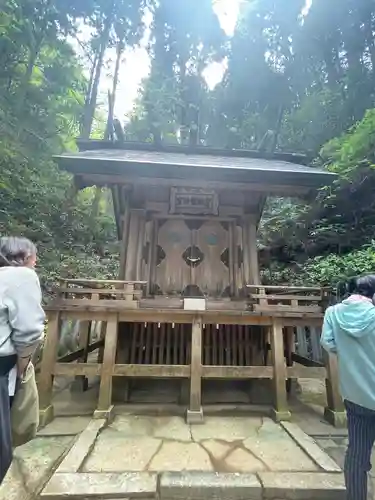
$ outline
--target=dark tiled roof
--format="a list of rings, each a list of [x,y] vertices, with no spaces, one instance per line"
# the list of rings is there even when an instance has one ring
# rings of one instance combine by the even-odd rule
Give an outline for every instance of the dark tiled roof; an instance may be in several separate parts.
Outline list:
[[[183,178],[194,176],[206,181],[210,179],[245,182],[275,182],[284,184],[317,187],[331,183],[335,176],[325,171],[299,164],[273,159],[256,158],[233,156],[214,156],[206,154],[195,154],[115,149],[97,149],[75,153],[68,153],[55,157],[61,167],[75,174],[102,174],[115,175],[130,174],[148,177],[160,177]]]
[[[252,158],[224,157],[205,155],[192,155],[177,153],[149,152],[143,151],[110,150],[96,150],[92,151],[84,151],[79,153],[62,155],[66,157],[81,159],[109,160],[115,162],[139,163],[161,165],[192,166],[196,167],[219,168],[229,168],[259,170],[272,170],[288,172],[305,172],[310,174],[315,172],[322,173],[322,171],[301,165],[283,161]]]

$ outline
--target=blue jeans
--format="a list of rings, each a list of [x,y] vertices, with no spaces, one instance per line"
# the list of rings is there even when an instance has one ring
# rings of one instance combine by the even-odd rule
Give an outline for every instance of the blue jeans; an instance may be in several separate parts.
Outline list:
[[[367,500],[368,484],[368,473],[371,469],[371,454],[375,439],[375,411],[360,406],[346,400],[345,405],[347,414],[348,434],[349,441],[345,459],[345,465],[344,469],[347,494],[347,500]]]
[[[8,356],[4,357],[0,357],[0,484],[1,484],[12,462],[12,439],[11,430],[10,407],[10,403],[8,383],[8,376],[9,372],[13,367],[16,364],[17,358],[16,356]]]

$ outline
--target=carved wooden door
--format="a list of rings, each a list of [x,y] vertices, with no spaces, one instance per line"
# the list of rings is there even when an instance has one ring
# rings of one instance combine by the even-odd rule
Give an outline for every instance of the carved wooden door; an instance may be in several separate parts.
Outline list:
[[[201,259],[198,266],[194,268],[192,277],[194,285],[198,287],[206,297],[220,297],[229,294],[230,275],[229,274],[229,242],[228,231],[219,221],[213,220],[202,221],[201,227],[193,232],[193,237],[194,245],[198,248],[201,253]]]
[[[159,223],[156,253],[156,290],[163,295],[180,295],[190,281],[191,272],[190,268],[182,258],[185,251],[191,244],[191,233],[182,219],[168,219]]]
[[[229,243],[228,230],[217,220],[191,220],[169,219],[160,225],[158,233],[156,268],[156,290],[163,295],[205,296],[212,297],[219,297],[228,294],[230,282],[229,265]]]

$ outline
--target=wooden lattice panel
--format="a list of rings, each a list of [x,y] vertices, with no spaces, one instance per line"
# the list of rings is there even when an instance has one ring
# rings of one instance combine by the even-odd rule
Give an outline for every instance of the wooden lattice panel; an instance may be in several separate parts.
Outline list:
[[[175,325],[163,323],[136,323],[132,324],[123,324],[120,337],[120,363],[129,364],[162,365],[186,365],[190,364],[191,339],[191,325],[175,324]]]
[[[203,332],[203,364],[217,366],[261,366],[265,364],[266,344],[266,334],[261,328],[238,325],[205,325]]]
[[[189,365],[191,361],[191,325],[177,324],[139,323],[129,324],[121,323],[120,328],[119,345],[117,363],[125,364],[154,365]],[[210,366],[263,366],[266,361],[267,344],[265,331],[260,328],[238,325],[204,325],[203,329],[202,356],[202,364]]]

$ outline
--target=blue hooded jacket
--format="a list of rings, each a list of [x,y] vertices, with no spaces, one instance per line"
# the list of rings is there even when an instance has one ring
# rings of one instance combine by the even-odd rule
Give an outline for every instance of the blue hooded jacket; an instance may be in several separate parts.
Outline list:
[[[321,339],[321,345],[326,351],[337,354],[339,371],[340,386],[343,399],[375,411],[375,307],[370,300],[357,300],[350,298],[326,310]]]

